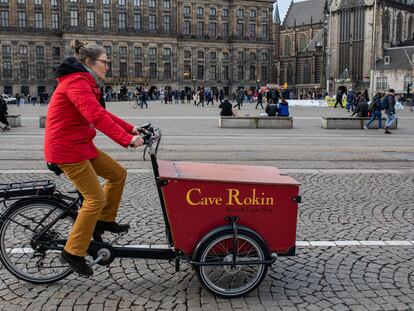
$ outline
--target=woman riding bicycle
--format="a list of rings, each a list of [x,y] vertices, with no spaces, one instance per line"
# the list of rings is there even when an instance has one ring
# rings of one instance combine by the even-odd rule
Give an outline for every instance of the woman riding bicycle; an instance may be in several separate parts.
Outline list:
[[[104,107],[104,101],[100,89],[108,68],[108,60],[103,48],[97,45],[74,40],[71,47],[75,49],[75,57],[70,57],[66,59],[55,69],[58,85],[49,103],[45,133],[44,155],[47,162],[58,166],[81,194],[84,199],[80,210],[61,256],[61,261],[68,264],[74,272],[87,277],[93,275],[93,270],[89,267],[84,259],[93,233],[101,234],[105,231],[116,233],[126,232],[129,228],[129,224],[117,224],[115,220],[122,195],[127,173],[125,169],[116,161],[95,146],[93,142],[97,129],[125,148],[129,146],[137,147],[143,145],[143,141],[139,134],[138,129],[108,111]],[[98,176],[102,177],[107,181],[103,187],[99,183]]]

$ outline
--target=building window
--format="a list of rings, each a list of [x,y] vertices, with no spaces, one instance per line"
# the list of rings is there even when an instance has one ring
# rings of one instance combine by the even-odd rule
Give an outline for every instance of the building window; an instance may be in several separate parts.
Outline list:
[[[19,46],[19,54],[22,55],[27,55],[28,53],[28,47],[26,46]]]
[[[184,20],[183,27],[183,35],[189,36],[191,33],[191,22],[186,20],[185,22]]]
[[[185,50],[184,53],[184,58],[191,58],[191,51]]]
[[[142,1],[140,0],[134,0],[133,3],[134,6],[136,7],[140,7],[142,5]]]
[[[306,61],[303,66],[303,84],[310,84],[311,82],[311,66],[309,62],[310,61]]]
[[[11,46],[9,45],[3,45],[2,48],[2,54],[5,55],[10,55],[11,53]]]
[[[110,0],[103,0],[103,5],[110,5]]]
[[[5,28],[9,27],[9,12],[7,11],[1,11],[1,26]]]
[[[149,18],[149,30],[154,31],[156,30],[156,16],[154,15],[150,15]]]
[[[388,10],[387,9],[384,15],[383,35],[383,38],[384,42],[390,42],[390,14]]]
[[[166,9],[170,9],[171,7],[171,5],[170,0],[163,0],[163,8]]]
[[[126,27],[126,14],[124,13],[119,13],[118,26],[119,29],[125,29]]]
[[[204,8],[202,7],[197,7],[197,15],[198,17],[202,17],[204,14]]]
[[[163,27],[164,31],[170,31],[170,16],[163,16]]]
[[[123,61],[122,60],[119,64],[120,72],[119,71],[119,76],[123,78],[127,78],[128,76],[128,71],[127,62]]]
[[[41,13],[37,12],[36,14],[35,12],[35,28],[41,29],[42,27],[43,29],[43,13]]]
[[[244,79],[244,66],[237,66],[237,80],[239,81],[243,81]]]
[[[19,66],[20,68],[20,78],[23,79],[28,79],[29,77],[29,70],[28,63],[26,62],[21,62]]]
[[[112,54],[112,47],[110,46],[104,46],[105,53],[108,57],[109,56]]]
[[[36,74],[37,78],[42,79],[44,79],[46,77],[45,70],[45,63],[43,62],[38,62],[36,65]]]
[[[256,59],[256,53],[253,52],[249,54],[249,57],[250,61],[255,61]]]
[[[214,37],[216,37],[216,23],[209,23],[209,36]]]
[[[11,62],[3,62],[3,77],[6,78],[12,78],[12,67]]]
[[[70,25],[73,27],[77,27],[78,25],[78,11],[74,10],[71,10],[70,13]]]
[[[151,8],[155,8],[156,6],[156,0],[149,0],[149,7]]]
[[[186,15],[191,15],[191,7],[187,6],[184,6],[183,9],[183,14]]]
[[[94,4],[94,0],[86,0],[86,3],[89,4]]]
[[[135,62],[134,67],[134,77],[137,78],[141,78],[143,76],[142,71],[142,63],[138,62]]]
[[[60,56],[60,47],[52,47],[52,56],[56,57]]]
[[[229,11],[227,8],[223,8],[222,13],[222,17],[228,17]]]
[[[256,11],[255,10],[251,10],[250,13],[250,18],[253,18],[251,19],[256,18]]]
[[[108,69],[106,75],[108,77],[112,77],[112,64],[113,63],[109,62],[107,64]]]
[[[191,79],[191,66],[189,65],[184,65],[184,79],[188,79],[187,80]]]
[[[217,53],[215,52],[210,52],[210,58],[211,60],[215,60],[217,57]]]
[[[262,19],[263,19],[267,20],[268,18],[268,11],[262,11]]]
[[[388,88],[388,81],[387,77],[377,77],[376,86],[377,90],[380,91],[386,91]]]
[[[249,75],[249,80],[256,80],[256,67],[254,66],[250,66]]]
[[[300,52],[305,52],[305,51],[307,44],[307,39],[306,35],[302,34],[300,37],[299,42],[299,46]]]
[[[26,0],[18,0],[17,3],[20,4],[25,4],[26,2]],[[4,1],[4,2],[5,3],[9,2],[8,1]],[[3,1],[0,1],[1,2],[3,2]]]
[[[268,79],[268,70],[267,66],[261,66],[261,80],[263,81],[267,81]],[[290,84],[292,84],[291,82]]]
[[[120,6],[125,6],[126,4],[126,0],[118,0],[119,7]]]
[[[171,55],[171,48],[164,48],[163,52],[163,56],[165,56],[170,57]]]
[[[217,80],[217,67],[215,66],[210,66],[210,80],[214,81]]]
[[[237,12],[237,17],[242,18],[244,17],[244,10],[242,9],[238,9]]]
[[[34,3],[36,5],[42,5],[42,0],[35,0]]]
[[[229,60],[229,53],[227,52],[223,52],[222,57],[223,60]]]
[[[103,12],[103,28],[111,28],[111,13],[109,12]]]
[[[286,36],[284,39],[284,56],[290,56],[291,54],[291,40],[289,36]]]
[[[51,5],[52,6],[58,6],[58,0],[52,0],[50,1]]]
[[[223,80],[225,81],[229,80],[229,67],[227,66],[223,66]]]
[[[22,11],[19,11],[18,14],[18,27],[21,28],[26,28],[27,26],[26,12]]]
[[[150,63],[149,66],[150,64],[150,68],[149,77],[151,79],[156,79],[157,77],[157,63]]]
[[[87,27],[90,28],[94,28],[95,26],[95,12],[93,11],[87,11],[86,14],[86,19]]]
[[[242,51],[238,52],[238,59],[239,61],[243,61],[244,59],[244,53],[245,52]]]
[[[164,63],[164,79],[170,79],[171,77],[171,63]]]
[[[224,37],[228,37],[229,33],[229,24],[227,23],[223,23],[222,26],[222,36]]]
[[[136,30],[140,30],[142,28],[141,15],[142,14],[134,14],[134,29]]]
[[[243,37],[244,35],[244,23],[240,22],[238,22],[237,25],[237,34],[239,37]]]
[[[210,9],[210,17],[216,17],[217,12],[216,8],[212,7]]]
[[[204,59],[204,52],[202,51],[197,51],[197,58],[200,59]]]
[[[135,57],[141,57],[142,55],[142,48],[140,47],[134,47],[134,53]]]
[[[197,68],[197,79],[200,80],[204,80],[204,66],[202,65],[198,65]]]
[[[261,60],[263,61],[267,61],[268,59],[268,54],[266,52],[262,52],[264,53],[261,53]]]
[[[127,55],[127,47],[123,46],[120,46],[119,49],[119,55]]]
[[[42,46],[36,46],[36,56],[44,56],[44,47]]]
[[[52,29],[59,29],[59,15],[56,13],[52,13],[51,15],[51,19],[52,25],[51,23]]]
[[[267,39],[268,37],[268,25],[266,24],[262,24],[261,30],[262,30],[261,36],[263,39]]]
[[[155,47],[150,47],[149,50],[149,56],[152,57],[156,57],[157,55],[157,48]]]
[[[197,24],[197,36],[204,36],[204,22],[198,21]]]
[[[249,34],[250,38],[255,38],[256,36],[256,24],[254,23],[250,23],[249,26]]]

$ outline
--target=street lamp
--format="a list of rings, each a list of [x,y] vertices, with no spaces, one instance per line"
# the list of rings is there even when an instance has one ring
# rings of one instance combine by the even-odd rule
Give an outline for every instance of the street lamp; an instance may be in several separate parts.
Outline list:
[[[195,88],[196,78],[194,77],[192,78],[193,86],[193,92],[195,92]]]
[[[257,92],[260,88],[260,78],[258,78],[256,79],[257,85]]]

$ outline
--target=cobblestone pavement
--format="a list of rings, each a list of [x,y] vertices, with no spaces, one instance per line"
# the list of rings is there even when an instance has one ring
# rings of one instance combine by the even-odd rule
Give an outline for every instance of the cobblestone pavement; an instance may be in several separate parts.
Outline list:
[[[413,113],[399,111],[402,129],[395,131],[393,137],[381,135],[376,131],[321,131],[318,116],[326,113],[340,115],[345,112],[318,108],[297,108],[295,112],[305,123],[290,131],[276,131],[219,130],[213,116],[216,111],[211,108],[178,107],[175,114],[171,107],[150,107],[149,111],[132,110],[136,115],[145,114],[148,118],[160,115],[174,119],[159,119],[166,136],[159,156],[164,159],[272,165],[291,171],[290,175],[301,182],[301,194],[303,198],[298,219],[297,239],[301,241],[333,241],[337,240],[378,241],[414,241],[414,182]],[[340,310],[414,310],[414,247],[409,246],[396,246],[298,247],[296,257],[278,257],[260,287],[244,298],[226,300],[213,297],[202,288],[190,266],[183,264],[180,272],[175,273],[173,263],[155,260],[116,259],[109,267],[96,267],[94,278],[82,279],[72,275],[62,281],[46,286],[37,286],[19,281],[8,273],[4,268],[0,268],[0,310]],[[141,153],[122,150],[105,138],[97,137],[97,143],[131,170],[119,214],[119,220],[130,222],[132,229],[118,244],[166,244],[162,217],[153,178],[146,170],[134,173],[133,169],[149,168],[148,163],[140,160]],[[71,186],[64,177],[55,178],[49,174],[31,171],[44,169],[42,158],[42,131],[36,127],[35,117],[39,111],[29,106],[22,112],[28,125],[0,136],[0,181],[5,183],[50,178],[54,178],[60,191],[70,190]],[[127,115],[129,105],[112,108],[120,115]],[[200,113],[200,119],[194,118],[195,112]]]

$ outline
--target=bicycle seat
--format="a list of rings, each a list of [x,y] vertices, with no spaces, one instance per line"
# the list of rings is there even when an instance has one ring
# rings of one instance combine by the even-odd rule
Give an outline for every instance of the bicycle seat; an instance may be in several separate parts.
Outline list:
[[[32,196],[49,195],[54,193],[56,189],[55,183],[51,180],[38,180],[40,181],[21,182],[17,183],[5,184],[0,184],[0,198],[12,198],[17,197]]]

